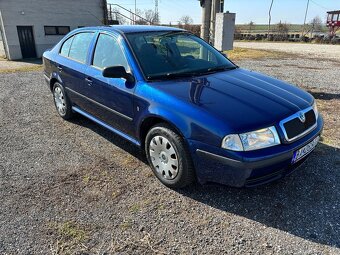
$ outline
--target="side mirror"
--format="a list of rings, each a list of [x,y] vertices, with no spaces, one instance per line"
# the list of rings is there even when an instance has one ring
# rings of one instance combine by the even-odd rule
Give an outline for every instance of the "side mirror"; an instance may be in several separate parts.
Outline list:
[[[107,67],[103,70],[102,74],[104,77],[111,78],[124,78],[129,83],[134,83],[135,81],[134,77],[129,72],[128,74],[123,66],[113,66],[111,67]]]

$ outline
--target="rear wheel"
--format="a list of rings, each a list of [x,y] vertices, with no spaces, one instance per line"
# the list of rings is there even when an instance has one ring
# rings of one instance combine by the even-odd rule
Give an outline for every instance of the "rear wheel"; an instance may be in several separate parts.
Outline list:
[[[66,120],[69,119],[73,118],[73,114],[70,100],[68,98],[62,85],[57,82],[56,82],[53,87],[53,95],[55,106],[59,115]]]
[[[147,135],[145,143],[145,148],[148,161],[156,177],[165,185],[172,188],[182,188],[192,183],[195,179],[193,166],[190,154],[182,137],[175,132],[169,125],[163,124],[159,124],[150,129],[149,133]]]

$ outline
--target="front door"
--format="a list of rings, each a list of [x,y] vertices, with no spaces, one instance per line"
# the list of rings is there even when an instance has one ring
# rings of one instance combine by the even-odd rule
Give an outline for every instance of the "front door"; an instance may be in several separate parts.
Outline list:
[[[120,78],[107,78],[103,77],[102,72],[103,68],[114,66],[124,66],[127,71],[130,69],[124,53],[120,45],[116,39],[110,35],[106,34],[99,34],[94,52],[92,61],[86,72],[86,78],[91,99],[96,103],[91,104],[92,108],[90,113],[96,116],[113,127],[133,137],[135,134],[133,127],[133,100],[134,86],[127,85],[125,80]]]
[[[17,26],[17,28],[19,40],[22,56],[24,58],[35,58],[37,57],[36,52],[35,43],[32,26]]]

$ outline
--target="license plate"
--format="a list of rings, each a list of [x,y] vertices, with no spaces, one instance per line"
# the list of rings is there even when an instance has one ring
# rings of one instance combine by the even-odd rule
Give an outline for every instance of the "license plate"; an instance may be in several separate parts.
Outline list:
[[[293,164],[297,162],[306,156],[313,151],[317,144],[320,138],[319,139],[319,136],[312,141],[303,147],[298,150],[294,152],[291,163]]]

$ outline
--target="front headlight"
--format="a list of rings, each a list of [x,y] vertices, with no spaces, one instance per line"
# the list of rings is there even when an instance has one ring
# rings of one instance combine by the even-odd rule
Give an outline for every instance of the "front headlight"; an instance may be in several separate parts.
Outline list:
[[[248,151],[260,149],[269,147],[280,144],[280,140],[277,132],[275,126],[262,129],[237,135],[238,134],[227,135],[223,140],[222,144],[222,148],[223,148],[235,151]]]
[[[318,111],[316,102],[314,99],[313,107],[312,105],[315,115],[316,119],[318,119]]]

